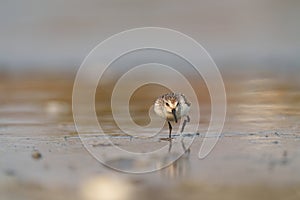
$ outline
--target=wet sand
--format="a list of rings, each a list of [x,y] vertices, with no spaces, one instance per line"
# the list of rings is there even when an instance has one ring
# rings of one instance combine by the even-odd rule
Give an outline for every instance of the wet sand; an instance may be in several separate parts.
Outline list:
[[[90,155],[83,145],[77,134],[72,117],[71,102],[73,79],[61,77],[37,78],[32,77],[20,79],[5,78],[0,81],[0,149],[0,199],[91,199],[96,196],[106,198],[105,193],[98,194],[96,188],[104,187],[113,194],[121,194],[116,199],[247,199],[300,199],[300,175],[299,171],[300,163],[300,131],[299,127],[300,99],[299,86],[290,81],[267,78],[234,80],[230,79],[225,80],[228,100],[228,110],[225,127],[222,135],[213,151],[203,160],[197,159],[200,146],[203,141],[209,118],[209,102],[206,97],[202,96],[204,113],[200,123],[201,127],[191,147],[191,151],[166,168],[158,171],[139,175],[135,174],[119,173],[103,165]],[[105,117],[109,110],[103,103],[104,99],[101,88],[96,97],[97,101],[96,109],[99,119],[105,119],[103,123],[107,125],[112,138],[120,147],[135,150],[157,146],[168,145],[168,142],[153,139],[143,140],[120,137],[109,116]],[[103,140],[92,140],[92,147],[100,150],[105,153],[110,153],[112,147]],[[130,167],[138,165],[130,160],[121,159],[113,161],[115,165]],[[136,116],[142,115],[145,111],[137,106]],[[142,97],[137,94],[137,99],[146,99],[152,95]],[[152,101],[148,99],[144,101],[139,100],[142,105]],[[203,88],[201,94],[205,94],[205,88]]]

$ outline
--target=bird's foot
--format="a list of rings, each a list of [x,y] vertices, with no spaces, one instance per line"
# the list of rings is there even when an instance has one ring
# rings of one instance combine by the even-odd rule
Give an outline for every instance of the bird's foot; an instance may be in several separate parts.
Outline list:
[[[160,138],[160,140],[165,141],[173,141],[171,140],[175,138],[166,137],[168,138]]]

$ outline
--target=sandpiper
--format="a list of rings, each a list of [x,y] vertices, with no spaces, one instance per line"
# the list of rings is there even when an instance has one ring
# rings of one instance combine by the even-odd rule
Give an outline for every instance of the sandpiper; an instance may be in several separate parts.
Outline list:
[[[161,96],[155,101],[154,106],[154,110],[157,115],[163,118],[168,122],[169,128],[169,139],[171,139],[171,134],[172,130],[171,121],[175,121],[176,124],[178,120],[179,119],[186,116],[186,118],[183,123],[182,127],[181,132],[182,133],[187,122],[191,121],[190,120],[188,113],[190,109],[191,103],[187,101],[186,97],[183,94],[179,93],[169,93]]]

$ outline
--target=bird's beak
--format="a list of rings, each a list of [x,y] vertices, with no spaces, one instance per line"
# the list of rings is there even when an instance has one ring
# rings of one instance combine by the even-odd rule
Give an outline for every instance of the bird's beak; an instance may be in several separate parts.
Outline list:
[[[177,122],[176,110],[174,109],[172,109],[172,113],[174,117],[175,121],[176,124]]]

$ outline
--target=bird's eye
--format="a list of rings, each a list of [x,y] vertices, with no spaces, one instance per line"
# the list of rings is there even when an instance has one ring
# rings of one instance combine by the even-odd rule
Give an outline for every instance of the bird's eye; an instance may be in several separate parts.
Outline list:
[[[169,106],[169,104],[167,103],[164,105]]]

